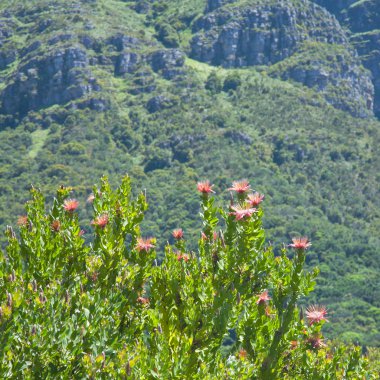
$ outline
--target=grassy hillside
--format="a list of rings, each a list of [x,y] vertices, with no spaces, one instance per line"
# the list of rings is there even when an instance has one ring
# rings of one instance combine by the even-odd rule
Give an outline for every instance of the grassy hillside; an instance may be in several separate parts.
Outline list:
[[[12,9],[10,18],[3,14],[1,19],[13,33],[3,43],[4,49],[16,51],[16,59],[0,72],[0,92],[15,81],[16,75],[36,59],[53,54],[60,49],[75,46],[86,52],[89,63],[81,75],[95,78],[99,89],[65,103],[31,109],[24,114],[1,114],[0,149],[0,224],[16,224],[31,183],[41,188],[45,194],[54,194],[54,190],[60,183],[74,187],[73,196],[80,201],[82,223],[89,223],[90,214],[85,202],[94,182],[105,173],[115,183],[127,171],[136,183],[135,188],[146,188],[150,207],[144,233],[157,237],[162,248],[174,227],[182,227],[187,237],[194,238],[199,203],[193,188],[197,180],[208,178],[215,184],[215,191],[229,197],[226,189],[232,180],[247,178],[255,189],[265,194],[265,225],[268,231],[267,241],[279,250],[279,243],[297,235],[308,235],[314,245],[307,258],[309,265],[319,265],[321,272],[315,302],[326,304],[330,312],[329,335],[369,345],[378,345],[380,322],[380,297],[378,272],[380,267],[379,236],[380,223],[379,184],[379,121],[372,119],[358,119],[329,105],[319,93],[300,84],[269,78],[266,68],[224,69],[185,58],[184,64],[174,68],[157,68],[149,57],[157,51],[166,51],[157,21],[178,22],[173,32],[179,41],[172,43],[185,49],[191,35],[191,23],[204,9],[205,1],[156,2],[144,13],[135,8],[138,2],[110,1],[35,1],[1,3],[0,8]],[[120,52],[107,41],[118,33],[139,39],[136,44],[125,49],[142,57],[135,71],[117,74],[114,69]],[[35,32],[45,19],[51,20],[48,28],[41,32]],[[40,41],[39,47],[27,54],[22,50]],[[55,44],[49,43],[54,36],[71,35],[69,39],[62,38]],[[103,108],[89,106],[91,100],[102,101]],[[83,37],[88,38],[95,42],[85,44]]]

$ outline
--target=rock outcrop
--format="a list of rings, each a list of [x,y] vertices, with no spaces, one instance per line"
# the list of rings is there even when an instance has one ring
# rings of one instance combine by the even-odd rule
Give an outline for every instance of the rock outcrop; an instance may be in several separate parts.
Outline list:
[[[17,114],[24,115],[31,110],[35,110],[55,104],[63,104],[82,97],[100,89],[100,88],[88,67],[88,58],[85,51],[77,47],[71,47],[69,48],[56,50],[44,57],[31,59],[26,64],[19,67],[16,74],[4,89],[0,96],[1,112],[7,114]]]
[[[372,80],[374,87],[375,91],[374,106],[374,112],[377,117],[380,118],[380,31],[372,31],[374,32],[364,33],[358,34],[353,36],[352,40],[362,59],[364,66],[371,71],[372,75]]]
[[[153,77],[157,74],[167,79],[173,80],[183,74],[183,68],[185,55],[179,49],[165,49],[132,36],[121,34],[114,35],[103,40],[94,38],[90,35],[83,34],[78,36],[72,33],[53,33],[47,41],[49,49],[38,39],[34,40],[27,46],[20,49],[10,40],[13,31],[3,22],[0,26],[0,44],[3,48],[0,52],[0,72],[17,59],[20,62],[13,72],[6,72],[2,79],[5,85],[0,92],[0,114],[24,116],[30,111],[34,111],[57,104],[61,105],[80,100],[77,104],[67,105],[81,108],[86,107],[100,111],[107,109],[109,103],[95,95],[101,88],[92,72],[92,66],[100,65],[113,72],[115,76],[122,76],[131,75],[134,86],[128,92],[135,94],[152,92],[156,87]],[[162,107],[166,107],[166,102],[159,99],[153,99],[150,104],[149,109],[155,110]],[[144,50],[148,45],[149,53]]]
[[[367,0],[363,1],[351,0],[338,0],[334,1],[328,0],[313,0],[317,3],[324,7],[336,16],[340,22],[353,32],[351,39],[361,58],[364,66],[372,72],[372,81],[375,89],[374,110],[376,116],[380,118],[380,34],[379,30],[380,26],[380,5],[379,0]]]
[[[149,56],[148,59],[154,72],[161,72],[165,79],[172,79],[184,72],[180,69],[184,66],[185,55],[180,50],[176,49],[161,49],[163,50],[158,50]]]
[[[295,6],[290,2],[283,2],[279,1],[272,5],[261,3],[256,5],[229,7],[223,7],[207,14],[194,24],[195,35],[191,43],[191,57],[200,61],[227,67],[240,67],[254,65],[271,65],[292,55],[305,40],[312,40],[321,42],[342,44],[347,42],[347,38],[336,20],[325,10],[318,6],[307,1],[303,1],[305,7]]]
[[[293,80],[314,89],[323,94],[326,100],[337,108],[347,111],[356,116],[366,118],[372,113],[374,98],[374,90],[373,85],[367,71],[363,67],[359,65],[356,57],[342,46],[336,45],[322,44],[311,43],[313,44],[307,44],[298,52],[291,57],[269,68],[268,72],[271,76],[278,77],[284,80]]]
[[[309,87],[313,87],[324,94],[327,101],[338,108],[347,110],[356,116],[365,117],[372,113],[373,99],[373,87],[371,83],[369,73],[361,68],[361,64],[350,44],[349,38],[336,19],[325,9],[306,0],[293,1],[256,2],[241,4],[232,0],[209,0],[206,10],[206,14],[194,23],[193,30],[195,34],[191,42],[191,57],[200,61],[228,68],[262,65],[272,66],[281,62],[287,62],[277,73],[275,68],[268,70],[272,75],[297,81]],[[321,55],[308,64],[294,59],[300,55],[314,55],[313,46],[330,46],[328,56]],[[303,53],[306,46],[310,46],[311,51]],[[339,91],[343,97],[338,96]],[[332,88],[337,87],[337,92]]]

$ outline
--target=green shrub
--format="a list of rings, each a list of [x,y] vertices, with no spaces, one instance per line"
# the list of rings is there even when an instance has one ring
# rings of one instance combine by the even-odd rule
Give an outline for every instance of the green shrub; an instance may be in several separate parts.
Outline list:
[[[325,343],[321,330],[326,318],[325,307],[310,306],[305,313],[297,306],[298,300],[313,289],[318,271],[307,273],[303,268],[309,243],[306,238],[293,239],[291,256],[284,248],[278,257],[265,245],[260,194],[247,198],[248,184],[243,181],[232,185],[237,194],[227,210],[215,206],[212,188],[208,182],[200,183],[202,227],[197,252],[188,251],[182,229],[173,230],[174,245],[166,245],[164,258],[159,266],[156,260],[155,238],[142,238],[140,228],[147,206],[145,195],[141,194],[132,200],[130,179],[126,176],[117,191],[112,191],[106,177],[88,199],[94,211],[92,226],[83,230],[78,221],[77,209],[84,206],[70,196],[71,188],[60,187],[51,208],[47,213],[42,193],[36,189],[31,190],[32,199],[26,205],[26,215],[19,218],[19,238],[11,227],[7,228],[8,244],[6,253],[2,255],[0,287],[0,377],[15,379],[80,379],[217,379],[359,379],[365,375],[365,360],[361,357],[359,348],[333,347]],[[227,349],[224,344],[232,329],[235,335]]]

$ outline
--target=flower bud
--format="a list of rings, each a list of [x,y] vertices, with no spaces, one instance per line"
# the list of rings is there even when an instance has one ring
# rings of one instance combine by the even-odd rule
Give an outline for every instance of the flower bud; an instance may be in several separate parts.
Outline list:
[[[11,308],[13,303],[12,295],[11,294],[7,292],[7,306]]]
[[[70,296],[68,290],[66,290],[65,293],[65,302],[67,305],[70,301]]]
[[[125,371],[127,376],[130,376],[131,374],[131,368],[130,363],[131,362],[127,361]]]
[[[45,297],[44,293],[42,289],[39,294],[39,299],[42,304],[44,304],[47,300],[46,295]]]

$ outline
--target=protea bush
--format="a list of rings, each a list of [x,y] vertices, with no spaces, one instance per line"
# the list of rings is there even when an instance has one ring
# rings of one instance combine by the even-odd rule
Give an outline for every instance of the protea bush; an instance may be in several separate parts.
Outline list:
[[[38,189],[31,189],[31,199],[26,205],[26,212],[19,220],[18,231],[7,227],[8,244],[1,261],[0,358],[0,379],[27,379],[349,379],[372,378],[366,371],[366,363],[358,347],[339,346],[334,348],[320,331],[329,316],[325,306],[311,305],[303,311],[298,305],[300,299],[312,291],[318,271],[306,272],[304,268],[305,257],[311,252],[310,243],[306,237],[297,237],[279,253],[275,254],[270,246],[266,246],[262,220],[262,194],[251,194],[247,181],[235,182],[229,190],[235,195],[226,209],[215,207],[212,185],[207,181],[199,183],[202,222],[197,251],[187,250],[186,232],[179,227],[173,233],[174,245],[167,245],[161,261],[157,259],[156,248],[159,241],[166,241],[170,236],[156,237],[142,236],[140,226],[148,206],[144,193],[132,200],[130,179],[126,176],[117,190],[113,191],[105,177],[89,197],[94,212],[92,224],[85,229],[93,232],[93,238],[86,238],[79,223],[77,212],[84,205],[74,198],[70,188],[59,188],[51,209],[47,211],[43,196]],[[226,349],[220,349],[231,331],[235,331],[236,341]]]

